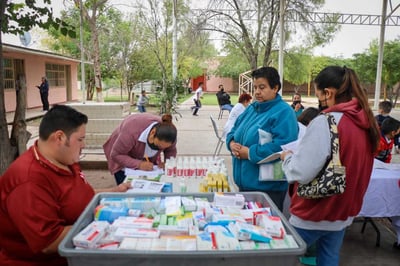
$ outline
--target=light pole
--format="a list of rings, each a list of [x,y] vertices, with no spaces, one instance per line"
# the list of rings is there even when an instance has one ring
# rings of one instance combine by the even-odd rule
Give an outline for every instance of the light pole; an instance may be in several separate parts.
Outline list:
[[[284,41],[284,8],[285,2],[284,0],[280,0],[280,13],[279,11],[280,19],[280,30],[279,49],[278,68],[278,72],[279,72],[282,89],[279,92],[280,95],[282,95],[283,87],[283,65],[284,65],[283,61]]]
[[[80,0],[80,40],[81,58],[81,81],[82,99],[82,103],[85,104],[86,98],[85,76],[85,70],[84,55],[83,36],[83,13],[82,0]]]
[[[172,72],[173,82],[175,82],[177,75],[177,23],[176,19],[177,7],[177,0],[173,0],[173,27],[172,46]]]

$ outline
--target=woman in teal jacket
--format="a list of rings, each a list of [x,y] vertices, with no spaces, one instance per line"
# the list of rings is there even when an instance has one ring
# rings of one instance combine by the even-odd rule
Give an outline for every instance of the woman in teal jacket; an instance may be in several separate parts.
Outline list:
[[[227,147],[231,152],[233,157],[233,173],[234,181],[241,191],[261,191],[268,194],[281,211],[283,208],[283,204],[288,186],[287,181],[267,181],[260,177],[260,164],[256,163],[274,153],[281,151],[281,146],[297,139],[298,131],[298,126],[295,114],[289,104],[284,101],[278,93],[281,87],[280,78],[276,69],[271,67],[262,67],[252,72],[256,102],[253,103],[240,115],[226,139]]]

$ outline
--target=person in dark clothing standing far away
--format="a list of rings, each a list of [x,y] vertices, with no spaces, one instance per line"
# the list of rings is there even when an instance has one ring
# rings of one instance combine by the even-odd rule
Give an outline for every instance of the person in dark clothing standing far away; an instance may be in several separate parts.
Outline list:
[[[375,155],[379,144],[379,130],[372,111],[369,106],[366,92],[361,86],[355,72],[351,68],[336,66],[328,66],[321,71],[314,80],[315,88],[315,94],[318,99],[320,110],[333,116],[338,129],[339,143],[339,155],[341,163],[345,167],[346,179],[346,187],[343,193],[324,198],[312,199],[301,197],[297,194],[298,183],[307,184],[313,180],[326,165],[327,160],[331,155],[331,139],[328,121],[325,115],[319,115],[311,121],[298,145],[297,151],[285,151],[280,155],[283,162],[282,168],[289,183],[294,183],[294,192],[291,197],[290,212],[290,222],[309,247],[316,243],[317,265],[328,266],[339,266],[339,256],[346,228],[352,224],[353,220],[359,213],[362,206],[364,195],[368,187]]]
[[[48,111],[49,109],[49,103],[48,99],[49,91],[49,84],[46,78],[47,77],[42,77],[41,82],[42,83],[38,86],[35,86],[39,89],[40,93],[41,100],[43,108],[43,111]]]

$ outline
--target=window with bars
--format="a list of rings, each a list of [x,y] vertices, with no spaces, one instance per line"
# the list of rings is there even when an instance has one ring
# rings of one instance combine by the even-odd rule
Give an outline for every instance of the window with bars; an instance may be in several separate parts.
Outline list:
[[[53,64],[46,63],[46,67],[45,72],[46,70],[46,76],[50,86],[65,86],[66,82],[66,74],[65,65]]]
[[[15,80],[14,65],[13,60],[8,58],[4,58],[4,88],[7,89],[15,89]]]

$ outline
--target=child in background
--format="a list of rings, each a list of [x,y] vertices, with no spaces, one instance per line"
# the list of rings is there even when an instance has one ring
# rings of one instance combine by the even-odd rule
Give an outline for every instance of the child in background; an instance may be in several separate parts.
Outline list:
[[[390,101],[383,101],[379,103],[378,108],[378,115],[375,116],[377,122],[379,127],[381,127],[382,123],[385,119],[390,117],[390,113],[392,109],[392,105]]]
[[[399,132],[400,126],[400,122],[392,117],[387,117],[389,118],[384,119],[382,123],[380,128],[381,130],[381,134],[379,146],[377,153],[376,157],[375,158],[381,161],[386,163],[390,163],[392,158],[391,152],[393,148],[395,135],[396,136]]]
[[[379,127],[381,127],[383,121],[387,118],[391,117],[390,114],[391,111],[393,107],[390,101],[383,101],[379,103],[378,108],[378,115],[375,116],[377,122]],[[394,140],[395,152],[398,153],[400,152],[400,134],[397,134],[394,138]]]
[[[299,138],[300,140],[303,136],[305,132],[306,128],[313,119],[320,114],[320,110],[319,112],[318,108],[312,107],[308,107],[297,117],[299,128],[298,140]]]
[[[146,95],[146,91],[144,90],[142,90],[137,102],[137,105],[139,112],[143,113],[146,112],[145,106],[148,102],[149,100],[147,96]]]

